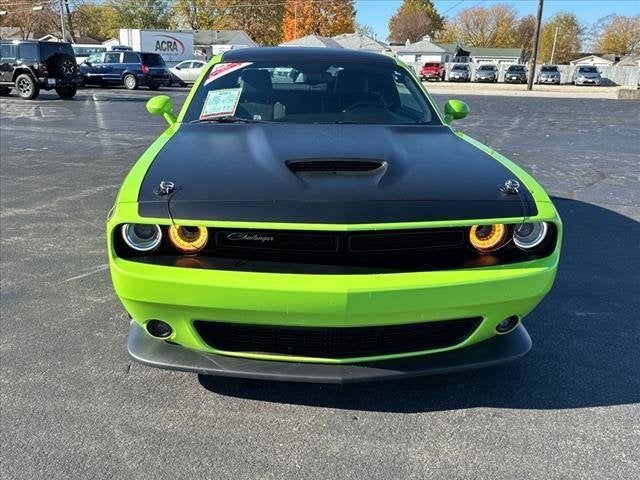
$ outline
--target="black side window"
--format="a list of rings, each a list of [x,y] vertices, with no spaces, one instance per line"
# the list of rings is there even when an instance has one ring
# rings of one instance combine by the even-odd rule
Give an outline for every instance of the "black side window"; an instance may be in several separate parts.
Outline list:
[[[122,55],[118,52],[114,52],[112,53],[106,53],[104,63],[120,63],[120,55]]]
[[[16,57],[16,49],[15,45],[9,44],[2,44],[1,47],[0,53],[0,57],[4,59],[15,59]]]
[[[123,63],[140,63],[140,59],[136,53],[129,52],[125,52],[124,55]]]
[[[19,44],[19,56],[21,59],[32,60],[38,60],[38,48],[36,44],[29,43]]]

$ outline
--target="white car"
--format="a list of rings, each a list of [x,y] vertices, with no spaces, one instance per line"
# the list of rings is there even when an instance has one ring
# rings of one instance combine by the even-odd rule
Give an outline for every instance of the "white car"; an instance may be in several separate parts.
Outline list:
[[[206,64],[206,62],[197,60],[188,60],[180,63],[169,69],[172,77],[172,83],[181,84],[189,84],[194,83],[203,68]]]

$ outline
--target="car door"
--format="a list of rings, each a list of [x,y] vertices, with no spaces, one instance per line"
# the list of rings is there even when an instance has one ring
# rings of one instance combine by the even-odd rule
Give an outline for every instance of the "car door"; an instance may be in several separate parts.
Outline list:
[[[183,82],[189,82],[190,71],[192,62],[190,61],[183,61],[174,67],[172,73],[179,79]]]
[[[108,52],[104,54],[103,75],[103,79],[110,83],[120,83],[121,79],[121,76],[124,71],[124,65],[121,61],[122,52]]]
[[[94,53],[89,56],[80,66],[80,71],[83,76],[89,81],[99,79],[97,80],[102,80],[102,69],[104,65],[104,53]]]
[[[191,77],[190,81],[195,82],[200,74],[201,71],[205,64],[204,62],[198,61],[194,61],[192,62],[191,71]]]
[[[3,43],[0,47],[0,82],[12,82],[13,70],[17,60],[17,46],[13,44]]]

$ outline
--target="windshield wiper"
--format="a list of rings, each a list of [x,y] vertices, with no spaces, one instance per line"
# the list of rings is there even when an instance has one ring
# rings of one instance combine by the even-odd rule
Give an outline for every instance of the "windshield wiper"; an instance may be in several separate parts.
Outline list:
[[[210,118],[196,119],[188,123],[265,123],[264,120],[251,119],[243,118],[231,115],[216,117]]]

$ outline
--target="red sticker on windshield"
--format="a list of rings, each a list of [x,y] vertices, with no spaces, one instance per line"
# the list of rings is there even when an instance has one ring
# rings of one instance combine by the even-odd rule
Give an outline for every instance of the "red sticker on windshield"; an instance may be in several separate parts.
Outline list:
[[[233,62],[229,63],[220,63],[215,65],[209,73],[208,77],[205,81],[204,86],[215,80],[223,76],[239,69],[243,68],[252,64],[252,62]]]

